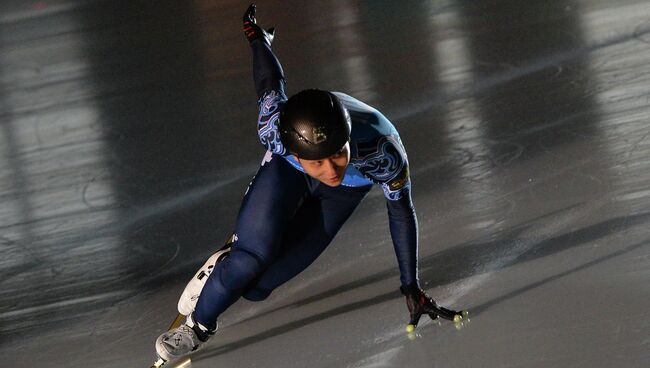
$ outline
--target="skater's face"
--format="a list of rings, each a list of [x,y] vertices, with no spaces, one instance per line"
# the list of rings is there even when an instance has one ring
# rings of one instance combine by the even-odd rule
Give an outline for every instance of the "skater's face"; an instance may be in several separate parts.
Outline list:
[[[350,159],[350,154],[349,143],[346,143],[340,151],[333,155],[323,159],[317,160],[307,160],[294,156],[301,165],[307,174],[316,179],[329,186],[335,187],[341,184],[348,164]]]

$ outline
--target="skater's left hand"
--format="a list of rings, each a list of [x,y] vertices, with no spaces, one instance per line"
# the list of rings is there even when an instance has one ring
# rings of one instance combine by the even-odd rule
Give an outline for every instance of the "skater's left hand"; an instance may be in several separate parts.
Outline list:
[[[250,43],[258,39],[261,39],[270,46],[272,42],[275,35],[275,28],[270,28],[265,30],[258,26],[255,18],[256,12],[256,4],[251,4],[244,14],[243,19],[243,24],[244,32],[249,42]]]
[[[401,286],[400,289],[403,295],[405,296],[408,309],[410,313],[410,324],[415,328],[423,314],[427,314],[434,320],[437,318],[436,305],[432,298],[431,298],[416,284],[412,284],[405,286]]]

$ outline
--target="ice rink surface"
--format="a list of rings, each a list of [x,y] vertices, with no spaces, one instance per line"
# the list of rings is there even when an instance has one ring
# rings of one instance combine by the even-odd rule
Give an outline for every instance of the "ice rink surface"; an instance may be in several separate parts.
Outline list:
[[[381,189],[371,192],[316,264],[259,303],[240,301],[222,315],[219,333],[193,359],[192,367],[332,367],[355,368],[404,367],[650,367],[650,3],[646,0],[332,1],[259,1],[259,24],[278,28],[274,48],[286,71],[289,94],[312,87],[346,92],[380,109],[397,126],[409,155],[420,234],[420,279],[424,288],[442,305],[471,310],[471,322],[458,330],[453,323],[424,321],[410,338],[404,331],[409,316],[402,296]],[[252,79],[250,50],[240,28],[245,1],[5,1],[0,6],[0,356],[5,367],[150,367],[155,339],[174,318],[176,301],[185,283],[209,255],[219,248],[233,226],[241,198],[264,153],[256,135],[257,106]]]

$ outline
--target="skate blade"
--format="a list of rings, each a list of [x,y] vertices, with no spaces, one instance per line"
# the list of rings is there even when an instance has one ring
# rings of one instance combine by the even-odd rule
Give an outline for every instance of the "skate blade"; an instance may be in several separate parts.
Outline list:
[[[158,368],[162,367],[165,363],[165,361],[161,358],[160,358],[149,368]]]
[[[168,330],[172,330],[180,326],[183,322],[186,317],[186,316],[180,313],[178,313],[176,317],[169,327]]]
[[[171,362],[166,362],[162,359],[160,358],[149,368],[159,368],[163,367],[176,368],[190,368],[192,367],[191,362],[191,358],[187,357]]]
[[[170,364],[170,368],[192,368],[191,359],[188,357],[185,358],[180,359],[171,365]]]

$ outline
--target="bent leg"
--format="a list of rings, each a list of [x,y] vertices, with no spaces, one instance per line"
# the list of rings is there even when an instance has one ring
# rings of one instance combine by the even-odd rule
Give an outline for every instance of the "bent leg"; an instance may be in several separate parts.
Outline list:
[[[282,235],[304,196],[308,193],[305,175],[295,169],[281,157],[273,155],[265,161],[252,181],[244,197],[237,220],[235,232],[236,237],[229,257],[217,264],[208,279],[199,297],[194,314],[194,320],[211,329],[215,329],[217,317],[239,298],[250,283],[259,277],[279,253],[282,242]]]
[[[275,260],[246,292],[243,296],[248,300],[257,301],[267,298],[274,289],[286,282],[307,268],[322,253],[351,214],[370,189],[370,186],[354,188],[341,186],[334,188],[321,185],[315,191],[315,197],[311,197],[302,205],[289,225],[288,231],[284,234],[282,251]]]

